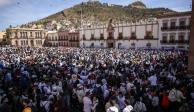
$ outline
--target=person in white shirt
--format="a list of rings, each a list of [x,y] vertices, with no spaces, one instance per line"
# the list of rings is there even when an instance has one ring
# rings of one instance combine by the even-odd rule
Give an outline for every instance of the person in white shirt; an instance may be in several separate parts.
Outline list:
[[[133,109],[132,104],[131,106],[127,100],[125,100],[125,105],[126,105],[122,112],[131,112]]]
[[[141,98],[139,98],[136,102],[134,106],[134,108],[135,112],[146,112],[147,110],[147,109],[145,105],[141,100]]]
[[[147,79],[151,82],[152,87],[153,86],[157,86],[157,79],[156,74],[151,76]]]
[[[91,112],[92,110],[92,102],[89,96],[89,94],[91,93],[87,92],[83,99],[84,108],[83,109],[84,112]]]
[[[119,112],[119,110],[112,100],[110,100],[110,107],[105,111],[108,112]]]

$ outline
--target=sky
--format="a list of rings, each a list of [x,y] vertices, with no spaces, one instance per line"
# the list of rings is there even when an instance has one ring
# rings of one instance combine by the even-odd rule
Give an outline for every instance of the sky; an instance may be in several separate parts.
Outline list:
[[[14,26],[23,24],[43,18],[67,8],[71,7],[84,1],[89,1],[87,0],[0,0],[0,31],[2,31],[9,27],[10,25]],[[149,8],[162,7],[164,7],[169,8],[174,10],[182,12],[183,11],[190,11],[191,9],[192,0],[138,0],[141,1]],[[117,4],[120,5],[127,5],[133,2],[138,1],[136,0],[97,0],[103,3]]]

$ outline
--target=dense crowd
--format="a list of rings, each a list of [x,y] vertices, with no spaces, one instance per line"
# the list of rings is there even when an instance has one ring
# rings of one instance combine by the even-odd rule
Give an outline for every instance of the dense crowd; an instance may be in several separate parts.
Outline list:
[[[0,49],[0,112],[193,112],[194,108],[194,81],[187,75],[188,55],[186,51],[147,50],[123,49],[94,49],[72,48],[17,48],[5,47]]]

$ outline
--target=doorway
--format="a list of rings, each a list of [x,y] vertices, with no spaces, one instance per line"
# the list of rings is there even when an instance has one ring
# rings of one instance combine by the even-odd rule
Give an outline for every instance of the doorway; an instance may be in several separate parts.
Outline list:
[[[113,42],[109,42],[111,43],[108,43],[108,48],[113,48],[114,47],[114,43]]]

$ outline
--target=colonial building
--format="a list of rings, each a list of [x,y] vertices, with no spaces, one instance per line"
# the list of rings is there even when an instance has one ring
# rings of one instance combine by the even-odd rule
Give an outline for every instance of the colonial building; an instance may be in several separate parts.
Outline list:
[[[69,45],[69,31],[67,30],[63,30],[65,31],[60,31],[58,32],[59,40],[58,39],[59,43],[58,41],[59,45],[60,46],[68,47]]]
[[[3,39],[4,37],[5,39],[6,33],[6,32],[0,32],[0,43]]]
[[[92,25],[94,26],[88,25],[83,25],[83,26],[80,31],[80,38],[81,36],[80,45],[82,47],[91,47],[112,48],[150,48],[181,49],[188,49],[189,45],[188,43],[189,41],[191,18],[191,12],[182,12],[178,13],[174,13],[163,15],[161,16],[156,19],[146,20],[133,23],[125,23],[113,24],[111,19],[107,25]]]
[[[80,38],[81,36],[80,45],[83,47],[98,47],[105,48],[103,47],[110,48],[158,48],[159,46],[158,39],[159,41],[159,25],[157,21],[152,21],[146,20],[148,21],[143,21],[132,23],[112,24],[112,20],[110,20],[108,24],[109,25],[101,26],[90,26],[92,27],[83,26],[83,28],[84,29],[80,30]]]
[[[69,32],[68,36],[69,34],[69,39],[68,37],[69,41],[69,47],[79,47],[80,45],[79,35],[79,31],[75,31],[73,32]]]
[[[48,34],[46,40],[49,45],[47,46],[57,47],[59,45],[58,38],[59,40],[58,36],[58,32],[56,31],[48,31]]]
[[[160,30],[159,34],[160,36],[160,40],[161,48],[167,48],[174,49],[179,48],[188,49],[189,45],[190,25],[191,27],[191,12],[180,12],[182,13],[177,13],[164,15],[159,17],[158,19]]]
[[[14,46],[19,46],[24,47],[22,46],[28,47],[26,46],[33,47],[42,47],[44,43],[45,38],[47,34],[45,30],[43,29],[38,29],[22,28],[10,28],[6,30],[8,39],[9,40],[11,45]]]
[[[73,31],[65,30],[63,31],[48,31],[48,33],[46,41],[47,41],[49,45],[47,46],[58,47],[79,47],[79,31]]]

